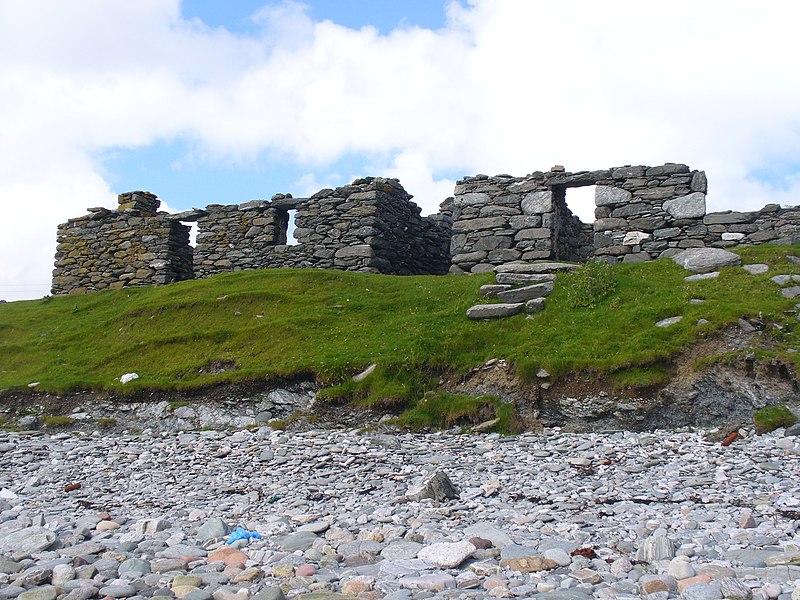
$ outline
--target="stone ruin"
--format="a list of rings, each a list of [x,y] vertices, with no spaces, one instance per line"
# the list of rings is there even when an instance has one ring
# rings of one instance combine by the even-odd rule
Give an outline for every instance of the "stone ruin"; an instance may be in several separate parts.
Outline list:
[[[88,214],[59,225],[52,294],[77,293],[128,286],[162,284],[250,268],[305,267],[404,275],[487,272],[507,263],[540,260],[583,261],[594,256],[610,262],[640,262],[668,256],[692,247],[724,247],[773,241],[794,242],[800,240],[800,208],[770,204],[758,211],[706,213],[706,174],[682,164],[668,163],[657,167],[633,166],[571,173],[559,166],[523,177],[479,175],[458,180],[453,197],[443,201],[438,214],[425,217],[396,179],[367,177],[335,189],[323,189],[307,199],[277,193],[270,201],[257,200],[237,205],[212,205],[175,214],[158,211],[160,200],[148,191],[120,194],[118,209],[90,208]],[[595,186],[595,223],[582,223],[566,205],[569,188]],[[291,210],[295,213],[294,245],[286,244]],[[188,221],[196,223],[198,229],[196,247],[190,246]]]

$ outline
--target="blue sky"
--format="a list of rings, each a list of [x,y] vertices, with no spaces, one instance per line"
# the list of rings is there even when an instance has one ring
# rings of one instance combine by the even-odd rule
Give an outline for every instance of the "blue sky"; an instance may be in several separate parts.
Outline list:
[[[445,25],[445,15],[444,2],[437,0],[310,0],[304,3],[309,7],[309,13],[314,20],[329,20],[349,28],[358,29],[366,26],[374,27],[385,35],[397,28],[413,26],[431,29],[439,29]],[[237,0],[230,2],[219,0],[183,0],[181,11],[185,18],[198,18],[210,27],[224,27],[230,31],[242,33],[252,33],[257,29],[252,20],[252,15],[265,5],[264,0]]]
[[[768,203],[800,203],[800,78],[792,77],[800,51],[800,2],[776,2],[770,11],[744,0],[698,2],[674,0],[667,12],[658,4],[627,0],[333,0],[145,0],[99,3],[94,0],[50,0],[46,11],[28,0],[6,0],[0,3],[0,198],[0,300],[38,297],[48,293],[57,225],[93,206],[114,207],[118,193],[139,189],[155,192],[173,211],[214,203],[238,203],[282,192],[302,196],[367,175],[397,177],[426,214],[435,212],[461,176],[479,173],[522,175],[560,163],[572,171],[680,161],[708,173],[708,210],[755,210]],[[592,220],[593,201],[570,191],[569,206],[585,220]]]

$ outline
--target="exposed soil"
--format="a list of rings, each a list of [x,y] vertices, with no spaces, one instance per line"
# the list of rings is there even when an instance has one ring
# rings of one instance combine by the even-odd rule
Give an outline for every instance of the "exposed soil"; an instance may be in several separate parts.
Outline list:
[[[751,423],[752,412],[768,405],[800,406],[800,383],[793,367],[776,360],[762,361],[756,359],[755,350],[772,348],[771,337],[748,323],[740,327],[733,327],[697,343],[675,358],[666,368],[670,375],[668,384],[632,388],[616,389],[608,379],[591,372],[574,373],[551,382],[545,375],[538,382],[527,383],[516,377],[511,366],[502,361],[491,361],[458,380],[451,379],[445,384],[450,391],[462,393],[494,393],[505,401],[514,402],[529,428],[536,425],[557,426],[576,431],[627,429],[640,430],[689,426],[723,426],[729,428]],[[712,357],[727,357],[713,362]]]

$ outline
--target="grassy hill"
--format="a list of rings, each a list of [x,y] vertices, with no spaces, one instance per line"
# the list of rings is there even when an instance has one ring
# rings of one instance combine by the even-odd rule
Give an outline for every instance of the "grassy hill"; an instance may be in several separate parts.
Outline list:
[[[710,335],[746,316],[764,319],[777,341],[772,354],[793,365],[799,364],[793,348],[798,327],[794,300],[784,299],[768,277],[799,270],[785,256],[800,253],[800,246],[762,246],[740,250],[746,263],[761,262],[771,265],[768,274],[752,276],[740,268],[725,269],[719,279],[685,283],[687,272],[669,260],[616,266],[611,269],[615,290],[591,308],[572,308],[569,295],[577,275],[561,274],[544,311],[528,319],[521,315],[500,321],[474,322],[465,319],[466,308],[480,301],[477,288],[493,280],[492,275],[399,277],[319,270],[264,270],[227,274],[160,287],[133,288],[76,296],[62,296],[0,305],[0,390],[24,389],[35,381],[41,391],[168,389],[198,387],[221,382],[276,380],[309,375],[328,385],[345,382],[335,394],[371,400],[412,399],[435,386],[441,372],[465,372],[491,358],[503,358],[515,364],[519,377],[532,379],[542,366],[555,376],[586,370],[630,384],[646,385],[659,378],[659,367],[700,337]],[[349,378],[374,362],[377,372],[362,384],[349,384]],[[654,327],[656,320],[682,314],[682,322],[665,329]],[[120,375],[136,371],[140,379],[122,386]],[[692,297],[706,300],[701,305],[688,302]]]

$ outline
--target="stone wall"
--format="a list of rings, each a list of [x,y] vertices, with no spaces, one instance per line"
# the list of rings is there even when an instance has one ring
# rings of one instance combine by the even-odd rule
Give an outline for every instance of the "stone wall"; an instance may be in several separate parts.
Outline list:
[[[214,205],[177,214],[157,212],[160,201],[151,193],[133,192],[119,196],[119,210],[89,209],[91,214],[60,224],[52,290],[53,294],[74,293],[133,285],[159,284],[245,269],[284,267],[310,267],[405,275],[446,273],[450,265],[449,248],[452,218],[447,210],[431,217],[422,217],[420,209],[396,179],[364,178],[342,187],[322,190],[310,198],[295,198],[280,193],[268,201],[258,200],[237,205]],[[290,210],[296,211],[294,235],[299,244],[287,245],[287,231]],[[196,249],[189,245],[189,227],[181,221],[195,221],[198,228]]]
[[[213,205],[172,215],[157,211],[160,201],[147,191],[120,195],[118,211],[97,208],[60,226],[52,292],[58,294],[145,284],[159,284],[243,269],[286,267],[309,267],[404,275],[485,272],[508,262],[543,260],[581,261],[594,256],[610,262],[637,262],[669,256],[686,248],[707,246],[726,247],[771,241],[800,242],[800,208],[769,205],[759,211],[706,213],[706,175],[683,164],[668,163],[657,167],[626,166],[596,171],[568,172],[561,166],[522,177],[477,175],[457,181],[454,197],[444,200],[437,215],[422,217],[419,208],[396,179],[367,177],[338,188],[321,190],[309,198],[295,198],[283,194],[238,205]],[[566,206],[569,188],[595,186],[595,222],[584,224]],[[295,244],[287,245],[288,211],[295,211]],[[187,221],[197,222],[197,248],[189,247]]]
[[[421,211],[397,180],[371,177],[356,180],[351,185],[321,190],[309,198],[296,199],[279,193],[270,201],[257,201],[235,206],[210,205],[197,220],[199,230],[195,255],[195,271],[200,278],[220,272],[251,268],[304,267],[325,268],[401,275],[446,273],[449,265],[450,218],[445,214],[421,218]],[[296,245],[286,245],[286,230],[289,210],[296,210],[294,221]]]
[[[650,260],[672,245],[683,247],[698,245],[705,231],[695,229],[705,214],[706,181],[703,172],[691,171],[686,165],[666,164],[660,167],[628,166],[595,171],[567,172],[559,165],[547,172],[536,172],[522,178],[476,176],[459,181],[455,189],[452,242],[453,266],[450,272],[481,272],[511,260],[534,260],[539,259],[580,260],[590,256],[601,256],[613,261],[625,256],[627,260]],[[594,235],[590,238],[586,227],[571,212],[565,203],[568,188],[596,185],[596,220],[593,226]]]
[[[725,211],[707,214],[703,220],[708,232],[704,240],[707,245],[717,247],[728,247],[740,245],[750,245],[768,242],[787,243],[797,243],[800,239],[800,206],[782,208],[776,204],[769,204],[758,211],[748,212]]]
[[[144,192],[131,192],[119,196],[119,208],[115,212],[104,208],[91,208],[88,215],[72,219],[59,226],[57,236],[58,241],[52,284],[52,294],[75,293],[134,285],[161,284],[192,278],[192,249],[189,245],[189,228],[172,219],[165,213],[156,213],[160,202],[154,195]]]

